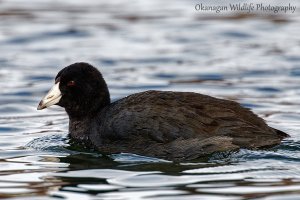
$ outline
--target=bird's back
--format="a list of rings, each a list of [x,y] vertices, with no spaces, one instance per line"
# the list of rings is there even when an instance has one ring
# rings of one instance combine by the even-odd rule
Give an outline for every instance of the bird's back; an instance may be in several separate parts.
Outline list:
[[[105,109],[100,116],[101,126],[99,131],[104,142],[99,148],[102,150],[112,152],[129,152],[146,155],[160,157],[174,160],[177,157],[182,159],[193,158],[218,151],[222,151],[243,148],[257,148],[279,144],[282,139],[288,135],[270,127],[260,118],[248,109],[242,107],[237,103],[232,101],[220,99],[196,93],[185,92],[147,91],[131,95],[115,102]]]

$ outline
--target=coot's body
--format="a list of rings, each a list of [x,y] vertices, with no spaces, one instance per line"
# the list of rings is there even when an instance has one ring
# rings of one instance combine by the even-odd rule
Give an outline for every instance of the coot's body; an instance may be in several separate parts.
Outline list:
[[[131,95],[115,102],[110,104],[109,94],[106,84],[99,71],[87,63],[76,63],[61,70],[56,78],[56,83],[54,87],[41,102],[38,110],[56,104],[65,108],[70,118],[69,131],[72,138],[104,153],[132,153],[178,161],[195,159],[215,152],[233,150],[241,148],[248,148],[253,149],[277,145],[288,135],[270,127],[260,118],[248,109],[241,107],[238,103],[191,92],[147,91]]]

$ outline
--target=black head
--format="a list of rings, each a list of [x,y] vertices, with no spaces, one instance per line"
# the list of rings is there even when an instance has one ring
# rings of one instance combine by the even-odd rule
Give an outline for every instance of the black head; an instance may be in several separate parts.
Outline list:
[[[110,97],[108,89],[106,83],[101,74],[96,68],[91,65],[87,63],[79,62],[81,63],[75,63],[64,68],[58,73],[55,79],[55,84],[53,87],[40,103],[37,109],[42,109],[48,107],[52,105],[58,105],[64,107],[70,118],[78,118],[93,115],[97,112],[102,108],[110,104]]]

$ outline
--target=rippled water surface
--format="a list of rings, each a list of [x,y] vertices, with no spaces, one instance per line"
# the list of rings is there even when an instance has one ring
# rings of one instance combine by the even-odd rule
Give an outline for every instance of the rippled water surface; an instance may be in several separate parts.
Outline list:
[[[257,13],[253,14],[198,12],[193,7],[198,2],[190,0],[161,1],[157,0],[126,1],[53,1],[49,0],[37,1],[1,0],[0,5],[0,179],[0,198],[40,200],[49,199],[111,199],[115,200],[134,199],[300,199],[300,63],[300,3],[296,0],[287,2],[299,7],[294,14]],[[113,101],[133,93],[150,89],[198,92],[237,101],[249,108],[262,117],[272,126],[287,132],[292,135],[279,146],[267,151],[257,151],[243,150],[229,154],[223,153],[215,154],[211,157],[191,163],[174,163],[157,159],[128,154],[109,155],[105,156],[70,144],[68,136],[68,118],[62,109],[57,107],[41,111],[35,110],[39,101],[53,83],[53,79],[59,69],[76,61],[84,61],[92,63],[101,70],[109,86]],[[268,1],[274,4],[283,3],[283,1]]]

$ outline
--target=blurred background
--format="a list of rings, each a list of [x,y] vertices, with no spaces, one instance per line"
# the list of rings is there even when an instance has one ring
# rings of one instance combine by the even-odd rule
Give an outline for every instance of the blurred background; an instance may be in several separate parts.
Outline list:
[[[285,1],[246,1],[236,0],[228,2],[223,1],[167,0],[137,0],[89,1],[71,0],[62,1],[52,0],[0,0],[0,198],[25,199],[173,199],[300,199],[299,143],[300,117],[300,15],[299,10],[300,2],[296,0]],[[255,151],[243,150],[228,155],[217,154],[205,160],[192,163],[170,163],[156,159],[127,154],[122,154],[106,157],[97,153],[71,146],[68,137],[68,118],[62,109],[57,107],[41,111],[36,111],[37,104],[52,85],[56,74],[61,68],[78,61],[90,62],[101,71],[108,84],[113,101],[133,93],[150,89],[197,92],[237,101],[249,108],[262,117],[272,126],[287,132],[292,136],[281,145],[268,151]],[[274,6],[296,6],[296,12],[280,13],[256,11],[251,13],[230,11],[217,13],[212,11],[197,11],[194,6],[201,3],[207,5],[227,5],[231,3],[261,3]]]

